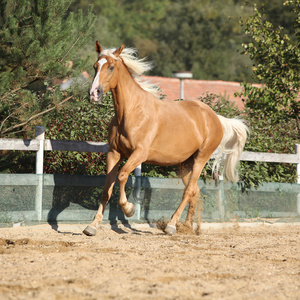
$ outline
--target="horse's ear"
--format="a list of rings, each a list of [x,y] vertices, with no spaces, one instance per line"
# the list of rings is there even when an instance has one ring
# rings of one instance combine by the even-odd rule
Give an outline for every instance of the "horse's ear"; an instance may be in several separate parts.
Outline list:
[[[96,40],[95,47],[96,51],[98,54],[99,56],[102,51],[103,50],[99,42],[97,41]]]
[[[125,45],[124,42],[121,47],[116,50],[115,50],[113,54],[117,57],[119,57],[119,56],[123,50]]]

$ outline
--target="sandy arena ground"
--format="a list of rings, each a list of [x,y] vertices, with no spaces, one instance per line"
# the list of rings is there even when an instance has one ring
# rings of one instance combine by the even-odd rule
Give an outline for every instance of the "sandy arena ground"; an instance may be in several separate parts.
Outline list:
[[[57,232],[48,225],[10,228],[0,228],[0,299],[117,299],[300,299],[300,224],[286,225],[282,224],[246,226],[236,223],[224,228],[207,228],[207,224],[202,224],[201,235],[189,234],[184,230],[175,236],[166,236],[162,231],[147,225],[133,225],[129,228],[122,225],[112,228],[106,225],[101,228],[95,237],[87,237],[81,233],[85,225],[59,225]]]

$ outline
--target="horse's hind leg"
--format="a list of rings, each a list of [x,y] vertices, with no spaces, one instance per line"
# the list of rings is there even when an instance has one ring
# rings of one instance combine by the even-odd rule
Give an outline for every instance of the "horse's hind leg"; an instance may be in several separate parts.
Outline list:
[[[99,227],[103,217],[103,213],[112,193],[118,170],[119,165],[121,161],[121,157],[119,153],[115,151],[109,151],[107,157],[107,176],[104,187],[99,208],[93,222],[84,229],[83,233],[89,236],[97,235],[96,234]]]
[[[178,165],[180,176],[185,186],[186,187],[187,187],[190,179],[193,167],[194,162],[194,158],[190,157],[189,159],[182,163]],[[196,196],[192,196],[191,199],[189,203],[189,207],[185,223],[185,225],[191,228],[194,218],[197,204],[200,194],[200,190],[198,187],[198,192],[194,194]]]
[[[176,224],[179,220],[182,213],[187,204],[190,203],[190,208],[188,214],[186,223],[191,226],[191,225],[195,211],[196,205],[195,201],[199,198],[200,192],[197,182],[203,168],[209,159],[212,153],[206,154],[204,150],[203,152],[197,151],[194,155],[194,162],[191,174],[188,183],[184,192],[182,201],[177,209],[173,215],[171,220],[165,229],[166,233],[171,235],[176,233]]]

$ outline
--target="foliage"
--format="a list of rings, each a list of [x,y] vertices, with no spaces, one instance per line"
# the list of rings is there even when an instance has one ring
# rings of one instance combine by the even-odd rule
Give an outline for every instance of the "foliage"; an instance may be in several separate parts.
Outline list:
[[[67,140],[96,141],[107,142],[108,136],[108,130],[109,124],[114,114],[114,110],[111,93],[107,93],[104,97],[101,105],[93,103],[86,99],[82,98],[78,98],[77,102],[77,106],[71,109],[62,109],[56,112],[52,117],[52,121],[48,123],[46,130],[46,138],[60,140]],[[61,151],[52,151],[45,154],[44,170],[46,173],[61,174],[94,175],[106,175],[106,153],[63,152]],[[143,164],[142,176],[159,177],[176,177],[176,167],[166,167]]]
[[[0,154],[0,173],[35,173],[35,162],[36,152],[26,151],[1,151]]]
[[[87,9],[89,4],[93,4],[94,9],[93,10],[98,17],[95,27],[93,37],[93,42],[88,45],[82,52],[83,57],[88,53],[94,56],[94,41],[98,39],[105,48],[112,47],[118,47],[123,43],[125,43],[127,47],[133,47],[137,48],[141,57],[150,56],[158,51],[157,42],[153,35],[155,31],[159,26],[159,21],[165,17],[165,12],[171,1],[167,0],[151,0],[153,1],[143,0],[133,1],[127,0],[123,1],[117,0],[106,1],[98,0],[77,0],[72,4],[71,9],[75,12],[78,8]]]
[[[108,133],[107,129],[114,112],[111,95],[106,94],[102,105],[90,103],[86,98],[78,97],[76,104],[73,108],[63,108],[53,114],[51,122],[46,126],[46,138],[62,140],[89,140],[106,142]],[[207,93],[198,98],[214,109],[217,113],[230,118],[237,117],[245,119],[251,131],[244,150],[248,151],[261,152],[294,153],[294,144],[300,141],[296,139],[297,131],[295,124],[282,122],[274,125],[260,113],[247,115],[247,110],[241,112],[229,99],[216,95]],[[106,155],[102,153],[91,153],[52,151],[45,153],[44,169],[46,173],[63,174],[102,175],[106,174]],[[285,182],[289,183],[296,182],[296,170],[295,165],[289,164],[266,163],[258,162],[241,162],[239,171],[241,180],[247,187],[256,186],[264,182]],[[0,169],[16,173],[34,172],[34,154],[24,153],[16,158],[11,153],[4,166],[0,159]],[[177,177],[177,166],[166,167],[143,164],[142,175],[152,177]],[[206,181],[212,181],[211,162],[205,166],[200,178]]]
[[[27,136],[35,123],[40,125],[46,122],[46,114],[72,99],[74,94],[78,93],[83,87],[64,92],[55,85],[55,80],[78,76],[85,68],[85,61],[77,58],[77,51],[88,41],[95,18],[90,8],[86,16],[79,10],[76,16],[69,9],[72,0],[54,1],[39,0],[31,1],[27,0],[17,1],[0,0],[0,7],[0,117],[0,137],[8,137]],[[73,68],[69,68],[71,59],[73,63]]]
[[[213,94],[206,94],[199,99],[213,108],[216,113],[231,118],[237,117],[245,120],[250,129],[250,133],[244,149],[246,151],[277,153],[295,153],[295,144],[300,142],[300,138],[297,139],[297,129],[293,121],[284,121],[273,124],[270,119],[266,118],[264,114],[259,111],[256,114],[250,113],[248,109],[241,111],[227,99]],[[280,182],[293,183],[297,182],[297,176],[295,164],[286,164],[255,162],[240,162],[240,166],[239,171],[240,179],[246,187],[254,187],[265,182]],[[210,164],[205,167],[202,179],[211,180],[211,175]]]
[[[241,48],[240,44],[248,39],[243,30],[239,25],[239,19],[247,18],[252,12],[252,8],[248,6],[241,7],[245,0],[217,0],[213,1],[193,0],[182,1],[178,0],[112,0],[108,1],[96,0],[76,0],[70,8],[76,12],[79,8],[86,9],[91,2],[94,6],[94,12],[98,17],[94,30],[93,41],[82,50],[82,54],[85,58],[87,53],[94,54],[94,41],[98,40],[106,47],[119,47],[124,41],[126,46],[137,48],[141,57],[148,56],[151,61],[155,62],[155,66],[150,75],[171,76],[173,70],[186,70],[193,71],[194,79],[215,79],[252,82],[251,69],[244,66],[252,63],[247,55],[240,56],[236,54]],[[282,9],[282,0],[256,0],[259,8],[264,6],[266,17],[276,24],[285,27],[285,32],[290,33],[289,28],[292,20],[287,9]]]
[[[296,126],[298,133],[295,137],[300,138],[300,101],[299,97],[300,87],[300,75],[299,71],[300,65],[300,51],[299,47],[300,37],[300,0],[285,1],[284,5],[291,7],[291,15],[294,21],[294,35],[291,37],[285,33],[283,27],[275,28],[271,22],[263,19],[263,15],[254,5],[254,14],[241,24],[245,26],[245,32],[252,38],[251,42],[243,44],[244,49],[243,54],[249,54],[254,63],[253,68],[253,77],[263,82],[263,86],[255,86],[245,83],[243,85],[244,89],[242,96],[246,97],[245,101],[245,105],[247,109],[247,114],[254,115],[261,114],[261,118],[267,119],[271,126],[281,123],[290,123],[292,127]]]
[[[285,24],[289,24],[293,20],[293,31],[278,25],[278,20],[276,21],[278,26],[274,26],[262,12],[263,6],[254,5],[254,14],[245,20],[241,20],[241,25],[245,27],[245,32],[250,38],[249,42],[243,44],[243,54],[248,54],[253,62],[253,78],[262,82],[262,85],[242,84],[244,91],[240,94],[244,99],[245,107],[244,114],[251,129],[251,136],[245,147],[245,151],[285,153],[294,153],[296,144],[300,142],[300,103],[299,98],[300,76],[299,72],[300,62],[299,40],[300,6],[300,0],[284,1],[285,8],[284,12],[287,17],[287,6],[289,10],[289,18],[285,18]],[[241,169],[242,178],[249,186],[255,186],[263,182],[287,182],[291,183],[297,181],[297,175],[295,166],[290,164],[282,164],[255,162],[241,162]]]
[[[111,94],[106,94],[101,105],[96,103],[92,103],[85,98],[78,98],[76,104],[72,109],[64,108],[57,112],[52,116],[52,120],[48,124],[46,130],[46,138],[61,140],[73,140],[107,142],[108,132],[108,127],[111,119],[114,113]],[[94,175],[102,175],[106,174],[106,153],[100,153],[70,152],[64,151],[51,151],[45,155],[45,173],[61,174]]]
[[[227,99],[216,95],[206,94],[199,98],[218,113],[227,117],[242,117],[252,130],[244,150],[251,151],[286,153],[294,153],[294,145],[299,142],[299,71],[299,0],[286,1],[284,15],[288,16],[287,7],[294,9],[294,18],[277,20],[279,25],[290,24],[292,19],[295,24],[294,33],[288,28],[275,27],[259,10],[263,1],[259,1],[253,16],[241,20],[248,36],[244,43],[244,54],[250,54],[250,59],[245,55],[238,57],[235,49],[244,37],[241,29],[237,27],[237,18],[241,12],[238,7],[241,1],[207,1],[191,0],[183,2],[175,0],[161,1],[145,1],[114,0],[106,2],[94,0],[95,12],[99,17],[94,38],[104,38],[104,46],[119,46],[122,42],[139,48],[141,56],[148,55],[157,63],[154,73],[168,76],[174,68],[192,69],[196,78],[249,79],[249,74],[244,69],[245,61],[254,60],[254,79],[261,79],[265,88],[244,84],[245,111],[241,112]],[[73,71],[67,67],[67,61],[76,54],[77,47],[91,32],[94,18],[90,10],[85,24],[80,11],[77,17],[66,9],[72,1],[63,1],[59,3],[38,1],[10,1],[15,6],[9,6],[7,1],[2,1],[0,21],[1,48],[0,69],[1,73],[0,90],[1,101],[0,108],[2,123],[2,131],[39,114],[44,109],[53,109],[49,119],[44,121],[47,125],[46,138],[61,139],[106,141],[108,124],[113,114],[113,108],[110,95],[105,96],[105,103],[101,106],[88,102],[84,96],[74,96],[72,106],[62,108],[57,105],[75,94],[70,90],[64,92],[52,86],[53,79],[74,76]],[[45,154],[45,169],[47,173],[88,174],[105,174],[105,155],[71,152],[50,152]],[[240,168],[241,178],[247,186],[253,186],[268,181],[295,182],[296,178],[295,166],[288,164],[249,162],[242,162]],[[9,159],[12,165],[0,159],[0,168],[11,171],[32,172],[34,168],[34,154],[18,156],[12,153]],[[176,177],[176,168],[144,165],[143,176]],[[209,164],[201,175],[201,179],[212,180]],[[75,1],[71,9],[86,8],[87,1]],[[280,12],[277,5],[281,1],[275,0],[266,10]],[[80,69],[83,64],[81,60],[75,60],[75,69]],[[51,21],[50,13],[54,6],[57,18]],[[32,87],[32,82],[42,84],[42,88]],[[249,15],[249,7],[245,7],[245,13]],[[36,119],[36,124],[41,125],[41,120]],[[229,15],[233,16],[232,21],[227,20]],[[89,48],[94,52],[93,42]],[[60,31],[54,29],[63,26]],[[5,65],[5,59],[11,63]],[[28,130],[22,127],[16,130]],[[68,43],[63,44],[64,37]],[[9,82],[11,86],[7,93]],[[26,3],[28,10],[24,9]],[[74,28],[73,21],[77,24]]]
[[[247,121],[251,130],[251,134],[249,139],[246,144],[245,151],[277,153],[295,154],[295,144],[300,142],[299,137],[297,140],[297,129],[292,121],[286,122],[283,121],[273,124],[265,117],[258,114],[257,116],[251,115],[247,115],[247,111],[244,111],[247,117]],[[278,182],[293,183],[297,182],[296,164],[286,164],[255,162],[241,162],[241,179],[249,186],[256,186],[265,182]]]
[[[272,25],[273,23],[274,28],[282,27],[284,32],[285,33],[292,37],[293,40],[294,30],[293,26],[294,24],[296,19],[296,15],[291,15],[291,10],[289,6],[288,5],[284,5],[282,4],[286,1],[278,0],[257,0],[257,1],[252,2],[257,4],[257,7],[259,11],[263,12],[262,17],[264,21],[269,21]],[[251,4],[251,2],[248,3]]]
[[[239,16],[244,13],[249,14],[247,10],[243,12],[241,8],[242,0],[211,1],[191,0],[184,1],[174,0],[154,0],[150,1],[144,0],[115,0],[104,2],[100,0],[76,1],[73,7],[74,11],[79,7],[85,7],[89,2],[94,4],[94,13],[99,16],[95,30],[94,37],[100,41],[105,47],[118,46],[125,42],[126,46],[137,48],[141,57],[149,56],[150,60],[155,62],[155,66],[150,75],[172,76],[172,71],[180,69],[193,71],[195,79],[245,80],[250,78],[250,72],[243,66],[249,62],[249,58],[236,55],[242,41],[243,34],[239,25]],[[84,50],[83,55],[86,55],[87,51],[93,51],[94,47],[92,43],[88,49]]]
[[[239,118],[244,119],[247,125],[250,129],[250,134],[245,146],[245,151],[294,154],[295,150],[295,144],[300,143],[300,139],[297,136],[297,129],[292,120],[279,122],[274,124],[261,113],[259,111],[255,114],[251,114],[247,108],[241,112],[235,104],[225,97],[218,95],[207,93],[198,98],[200,100],[210,106],[216,113],[229,118]],[[293,183],[297,182],[297,176],[295,164],[286,164],[255,162],[240,162],[239,171],[240,179],[246,187],[255,187],[264,182],[280,182]],[[166,177],[176,177],[176,167],[171,167],[167,168],[149,165],[143,165],[143,176]],[[213,180],[211,169],[211,160],[205,167],[199,179],[207,181]]]
[[[222,79],[232,81],[242,81],[249,77],[248,70],[244,67],[248,62],[248,58],[236,55],[236,53],[241,43],[242,32],[238,24],[239,17],[242,12],[240,7],[230,0],[220,2],[204,1],[173,1],[173,5],[168,8],[165,18],[161,21],[160,25],[155,34],[160,51],[153,56],[155,61],[159,67],[154,70],[160,75],[171,77],[174,70],[191,70],[195,79],[208,79],[213,80]]]

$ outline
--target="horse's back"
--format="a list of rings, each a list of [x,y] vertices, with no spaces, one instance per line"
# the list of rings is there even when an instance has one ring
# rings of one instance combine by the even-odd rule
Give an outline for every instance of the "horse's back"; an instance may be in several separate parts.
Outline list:
[[[206,134],[210,134],[211,131],[222,131],[222,126],[218,116],[209,106],[205,104],[200,101],[194,100],[185,100],[183,101],[164,101],[159,111],[160,119],[165,127],[167,122],[171,128],[178,129],[183,128],[190,131],[195,131],[199,133],[204,137]]]
[[[157,157],[166,164],[175,164],[183,161],[192,155],[198,150],[208,146],[206,145],[211,143],[212,153],[221,141],[223,133],[221,123],[217,115],[206,105],[199,101],[180,101],[176,102],[162,101],[158,110],[158,114],[152,117],[155,119],[156,134],[150,147],[149,161],[152,162],[158,159]]]

